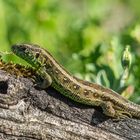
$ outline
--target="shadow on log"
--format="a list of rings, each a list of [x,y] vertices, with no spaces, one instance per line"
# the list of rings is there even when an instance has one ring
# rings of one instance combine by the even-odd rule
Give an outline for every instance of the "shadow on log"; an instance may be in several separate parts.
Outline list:
[[[92,107],[79,104],[65,97],[55,90],[51,88],[44,90],[39,90],[35,88],[31,80],[26,78],[17,77],[9,74],[4,71],[0,70],[0,139],[5,140],[18,140],[16,139],[25,140],[71,140],[131,140],[140,140],[140,120],[133,119],[129,119],[123,120],[116,122],[102,114],[101,108],[96,107]]]

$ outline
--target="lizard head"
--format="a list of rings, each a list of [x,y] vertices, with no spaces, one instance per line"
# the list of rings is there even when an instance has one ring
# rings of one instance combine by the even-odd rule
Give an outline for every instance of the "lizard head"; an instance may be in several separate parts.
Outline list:
[[[34,67],[38,68],[42,66],[43,64],[41,58],[40,51],[41,51],[39,46],[35,45],[27,44],[16,44],[15,46],[14,44],[11,48],[13,53],[15,54],[26,61]]]

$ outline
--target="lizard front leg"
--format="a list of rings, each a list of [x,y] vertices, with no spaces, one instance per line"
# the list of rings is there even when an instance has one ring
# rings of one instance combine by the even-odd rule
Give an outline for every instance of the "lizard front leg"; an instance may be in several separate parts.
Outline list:
[[[40,75],[43,80],[43,81],[40,82],[36,85],[42,89],[46,89],[48,87],[52,84],[52,80],[51,76],[47,73],[44,67],[42,68],[42,67],[37,70],[37,74]]]
[[[112,106],[114,106],[111,102],[107,101],[109,102],[102,102],[101,105],[102,108],[105,115],[106,114],[108,116],[115,118],[116,118],[116,120],[124,119],[126,118],[130,118],[133,116],[128,112],[124,111],[118,108],[113,109],[115,108]]]

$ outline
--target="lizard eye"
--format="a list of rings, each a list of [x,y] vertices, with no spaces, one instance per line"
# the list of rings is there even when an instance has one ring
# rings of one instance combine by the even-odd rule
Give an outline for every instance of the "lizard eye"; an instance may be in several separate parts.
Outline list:
[[[36,59],[37,58],[39,57],[39,53],[37,52],[35,55]]]
[[[26,48],[20,48],[21,51],[24,52],[26,51]]]

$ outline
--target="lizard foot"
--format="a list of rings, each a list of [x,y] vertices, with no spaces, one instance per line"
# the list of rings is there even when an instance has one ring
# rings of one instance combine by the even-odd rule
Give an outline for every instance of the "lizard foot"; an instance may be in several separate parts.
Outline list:
[[[117,120],[124,119],[132,118],[132,115],[128,112],[122,111],[118,110],[120,111],[117,110],[115,114],[115,117]]]

